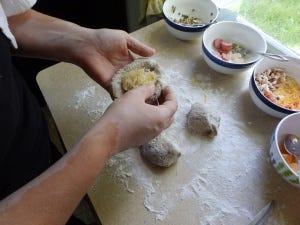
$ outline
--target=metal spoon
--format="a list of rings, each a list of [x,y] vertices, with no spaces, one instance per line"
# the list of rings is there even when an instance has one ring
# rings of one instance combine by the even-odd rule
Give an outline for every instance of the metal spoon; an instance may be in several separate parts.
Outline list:
[[[297,136],[293,134],[287,134],[285,138],[284,139],[284,146],[288,153],[292,154],[293,155],[297,158],[298,171],[299,183],[300,183],[300,149],[300,138]]]
[[[268,53],[258,53],[258,54],[263,56],[266,57],[277,60],[282,61],[289,61],[289,60],[286,56],[278,54]]]
[[[265,223],[263,222],[265,222],[267,218],[266,218],[270,212],[273,206],[273,201],[270,202],[259,211],[248,225],[261,225]]]

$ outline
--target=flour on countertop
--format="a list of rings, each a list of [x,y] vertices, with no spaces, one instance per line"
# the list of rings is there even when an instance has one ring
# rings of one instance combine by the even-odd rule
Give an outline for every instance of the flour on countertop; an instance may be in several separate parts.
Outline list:
[[[75,109],[80,110],[85,110],[92,122],[94,122],[98,120],[112,101],[107,93],[107,98],[101,98],[101,100],[97,97],[96,84],[93,82],[89,82],[86,86],[79,90],[75,93]],[[92,102],[93,104],[90,103]]]
[[[169,83],[174,89],[179,105],[174,121],[170,128],[165,131],[165,135],[178,147],[182,154],[178,162],[169,169],[156,173],[141,160],[138,149],[131,149],[113,156],[106,164],[104,172],[123,189],[133,195],[142,191],[144,195],[144,207],[152,214],[157,224],[168,219],[177,204],[187,204],[191,202],[198,209],[196,216],[199,225],[220,225],[247,224],[254,216],[269,200],[273,199],[281,201],[279,197],[282,189],[286,188],[268,161],[267,144],[272,127],[266,127],[266,131],[256,129],[258,123],[262,122],[259,111],[251,108],[251,102],[247,94],[248,80],[238,75],[235,79],[229,78],[217,79],[213,73],[204,75],[192,69],[184,74],[180,73],[178,69],[184,61],[172,59],[174,62],[172,68],[164,68]],[[199,101],[220,115],[221,120],[218,135],[212,140],[190,136],[186,129],[186,116],[192,104]],[[99,118],[110,103],[110,99],[98,102],[96,94],[95,87],[91,84],[76,93],[76,109],[85,110],[93,121]],[[266,225],[284,225],[285,217],[281,212],[282,208],[278,207],[272,212],[273,217],[267,220]],[[266,179],[263,184],[259,178],[267,174],[273,179],[278,177],[275,184]],[[270,187],[264,194],[265,198],[261,198],[260,188],[266,190],[265,186]],[[230,89],[232,82],[241,86],[235,90]],[[258,114],[257,119],[249,119],[252,113]],[[264,140],[255,138],[259,135],[266,134]],[[249,200],[244,194],[246,192],[254,198]],[[92,101],[95,103],[86,105],[86,101]],[[240,111],[244,108],[250,108],[251,110]],[[238,145],[244,143],[242,148]]]
[[[77,99],[75,106],[76,109],[80,108],[88,98],[94,98],[95,92],[95,88],[97,87],[93,86],[89,86],[87,87],[83,90],[81,90],[77,91],[75,95]]]

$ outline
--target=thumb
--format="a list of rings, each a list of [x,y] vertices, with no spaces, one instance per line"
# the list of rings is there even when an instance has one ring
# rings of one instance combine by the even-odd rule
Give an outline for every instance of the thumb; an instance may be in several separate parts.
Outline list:
[[[135,95],[140,96],[145,100],[149,98],[154,95],[155,91],[155,86],[154,84],[150,84],[148,85],[144,85],[136,88],[131,91],[134,92]]]

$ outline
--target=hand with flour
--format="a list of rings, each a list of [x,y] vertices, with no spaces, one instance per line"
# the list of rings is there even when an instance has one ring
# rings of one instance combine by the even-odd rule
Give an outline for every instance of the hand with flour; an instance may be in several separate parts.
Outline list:
[[[85,29],[83,33],[87,33],[84,38],[85,40],[78,46],[71,47],[71,49],[76,49],[76,51],[72,52],[74,61],[74,63],[78,65],[85,70],[85,72],[102,86],[108,90],[110,90],[112,77],[117,71],[134,60],[133,59],[131,52],[144,57],[148,57],[153,55],[155,51],[132,37],[127,33],[121,30],[101,29],[96,30],[90,29]]]
[[[147,142],[152,139],[165,129],[172,123],[174,114],[177,109],[177,103],[176,98],[172,90],[168,86],[163,90],[161,98],[161,104],[157,106],[148,104],[144,101],[154,94],[155,89],[153,85],[139,87],[127,92],[113,102],[104,114],[98,123],[87,135],[89,135],[97,137],[99,133],[103,132],[103,126],[106,126],[105,131],[110,137],[114,137],[111,139],[112,147],[112,153],[113,153],[127,149],[131,147],[137,147]]]

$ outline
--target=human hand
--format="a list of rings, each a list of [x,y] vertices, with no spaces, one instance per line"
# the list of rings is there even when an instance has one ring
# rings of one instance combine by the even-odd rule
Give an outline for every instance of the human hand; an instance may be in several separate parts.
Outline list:
[[[146,99],[153,95],[155,89],[153,84],[146,86],[142,86],[127,92],[119,98],[114,101],[106,111],[98,123],[94,126],[90,132],[90,135],[94,135],[96,137],[104,132],[112,147],[112,153],[114,153],[133,147],[139,146],[149,141],[159,134],[163,130],[170,126],[173,120],[173,117],[178,107],[176,98],[171,88],[167,87],[163,89],[162,96],[160,100],[161,104],[156,106],[145,103]]]
[[[62,20],[42,14],[33,10],[29,10],[25,12],[8,18],[10,27],[18,43],[18,49],[13,52],[13,54],[23,56],[61,61],[72,63],[81,67],[92,78],[109,91],[112,77],[116,71],[133,60],[131,53],[146,57],[153,55],[155,51],[132,37],[126,31],[106,29],[90,29]]]
[[[74,50],[74,55],[75,63],[85,70],[85,72],[109,91],[112,77],[116,71],[132,61],[133,59],[130,51],[136,54],[146,57],[153,55],[155,51],[151,48],[143,44],[129,35],[129,34],[125,32],[120,30],[100,29],[98,30],[86,29],[86,37],[84,42],[77,43],[78,45]]]

